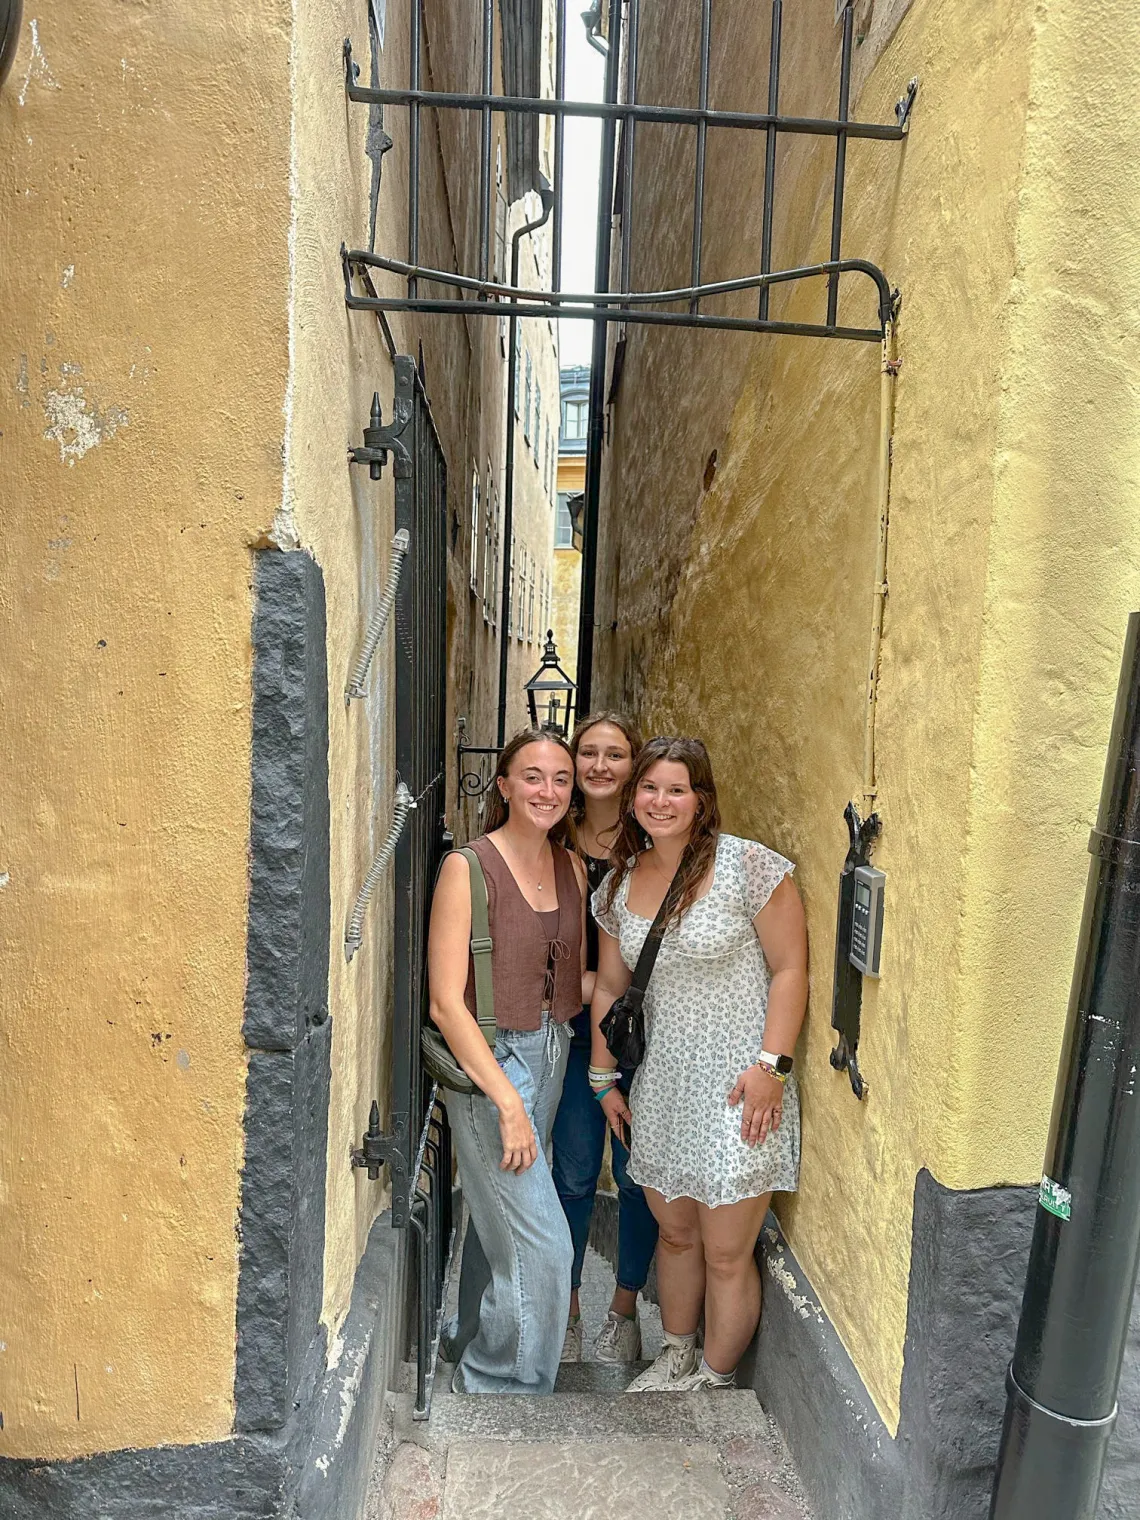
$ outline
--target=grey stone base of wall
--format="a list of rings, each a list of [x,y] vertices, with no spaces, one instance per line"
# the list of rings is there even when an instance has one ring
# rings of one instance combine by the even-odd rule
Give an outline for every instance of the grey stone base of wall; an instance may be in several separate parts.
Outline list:
[[[385,1414],[385,1394],[394,1354],[392,1341],[400,1238],[386,1213],[375,1222],[356,1275],[350,1312],[341,1332],[342,1348],[335,1367],[307,1380],[310,1392],[281,1431],[271,1435],[247,1434],[212,1443],[110,1452],[66,1462],[0,1459],[0,1520],[356,1520],[362,1509],[373,1457]]]
[[[773,1215],[769,1214],[757,1247],[765,1297],[760,1332],[741,1365],[738,1381],[752,1386],[781,1430],[819,1520],[986,1520],[1005,1404],[1005,1374],[1013,1350],[1037,1197],[1036,1188],[997,1188],[958,1192],[945,1188],[924,1170],[915,1183],[912,1256],[898,1436],[892,1437]],[[1140,1305],[1138,1296],[1119,1394],[1121,1413],[1109,1453],[1097,1520],[1136,1520],[1140,1505]],[[590,1241],[611,1262],[617,1258],[617,1198],[599,1193]]]

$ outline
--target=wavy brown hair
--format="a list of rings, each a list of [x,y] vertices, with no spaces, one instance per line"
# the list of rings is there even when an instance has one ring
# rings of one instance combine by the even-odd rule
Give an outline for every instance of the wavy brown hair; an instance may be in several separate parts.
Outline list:
[[[677,923],[693,904],[714,861],[721,820],[710,758],[702,740],[684,737],[651,738],[640,751],[622,793],[619,829],[611,852],[615,867],[608,878],[604,908],[609,912],[622,885],[639,856],[651,843],[634,814],[634,802],[639,784],[651,767],[663,761],[683,763],[699,802],[688,842],[679,864],[673,904],[665,922],[667,926]]]
[[[620,731],[630,746],[632,762],[636,761],[642,746],[641,734],[632,719],[617,710],[599,710],[589,714],[577,723],[570,745],[570,750],[574,763],[574,782],[568,818],[569,839],[571,847],[581,856],[585,857],[579,838],[578,829],[585,815],[585,797],[577,783],[577,762],[580,744],[589,730],[600,724],[609,724]]]
[[[531,727],[514,734],[500,753],[491,787],[491,797],[483,833],[488,834],[504,825],[509,815],[509,807],[498,786],[498,780],[509,775],[511,764],[521,749],[532,743],[551,743],[563,750],[571,760],[571,775],[574,771],[574,756],[569,744],[558,735],[547,730]],[[568,819],[565,815],[549,831],[548,837],[552,843],[565,845],[568,841],[569,833]]]

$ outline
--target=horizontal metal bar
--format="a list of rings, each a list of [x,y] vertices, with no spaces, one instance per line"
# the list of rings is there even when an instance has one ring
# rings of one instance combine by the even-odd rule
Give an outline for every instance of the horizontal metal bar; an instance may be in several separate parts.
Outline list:
[[[808,118],[623,102],[557,100],[545,97],[519,97],[477,93],[441,92],[410,89],[380,88],[352,85],[347,92],[351,100],[362,103],[480,111],[488,108],[498,112],[658,122],[763,131],[769,128],[793,134],[857,138],[899,142],[906,135],[902,126],[864,122],[840,122],[830,119]]]
[[[350,295],[351,266],[377,267],[402,276],[414,276],[430,284],[440,284],[479,293],[489,313],[510,315],[511,308],[505,301],[519,302],[519,314],[536,314],[521,308],[539,300],[560,309],[554,314],[588,316],[607,306],[663,305],[678,302],[691,302],[694,298],[757,289],[806,278],[855,273],[865,274],[876,285],[881,322],[889,320],[891,299],[889,283],[881,269],[869,261],[860,259],[835,260],[791,269],[759,273],[706,284],[659,291],[538,292],[522,287],[499,284],[456,273],[417,266],[363,250],[348,250],[342,245],[341,251],[345,274],[346,300]],[[576,312],[564,309],[568,306],[582,308]],[[358,309],[376,309],[366,305]]]
[[[409,311],[431,314],[454,314],[492,316],[516,316],[524,318],[583,319],[607,323],[624,322],[637,325],[652,325],[733,330],[880,343],[883,337],[882,328],[867,329],[839,327],[829,328],[819,324],[801,324],[699,314],[649,311],[636,308],[567,309],[555,303],[509,304],[473,300],[370,298],[348,295],[345,303],[350,309],[376,311]]]

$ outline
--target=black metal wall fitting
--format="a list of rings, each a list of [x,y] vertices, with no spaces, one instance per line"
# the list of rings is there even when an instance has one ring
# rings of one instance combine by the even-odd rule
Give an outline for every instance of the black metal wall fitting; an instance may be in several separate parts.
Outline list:
[[[387,465],[389,451],[394,455],[394,472],[397,478],[407,478],[411,471],[411,457],[402,439],[402,435],[410,419],[410,408],[397,405],[392,425],[383,427],[379,394],[374,392],[369,423],[363,430],[364,447],[348,447],[348,463],[368,464],[371,480],[380,480],[383,467]]]
[[[18,46],[22,22],[22,0],[0,0],[0,86],[4,82],[10,71]]]
[[[854,803],[848,803],[843,815],[849,832],[849,847],[840,875],[837,918],[833,989],[832,1027],[839,1035],[837,1046],[830,1054],[830,1064],[838,1071],[847,1070],[853,1094],[861,1101],[866,1094],[866,1085],[859,1071],[857,1056],[861,1022],[862,974],[850,961],[849,952],[854,911],[855,883],[854,873],[856,868],[869,862],[872,848],[881,831],[880,815],[873,813],[863,821]]]
[[[379,1104],[375,1099],[371,1106],[369,1124],[363,1136],[361,1147],[353,1149],[350,1154],[352,1169],[366,1169],[369,1180],[376,1181],[380,1178],[382,1168],[386,1165],[391,1168],[393,1178],[406,1182],[407,1166],[404,1153],[405,1136],[397,1130],[387,1134],[381,1129]]]

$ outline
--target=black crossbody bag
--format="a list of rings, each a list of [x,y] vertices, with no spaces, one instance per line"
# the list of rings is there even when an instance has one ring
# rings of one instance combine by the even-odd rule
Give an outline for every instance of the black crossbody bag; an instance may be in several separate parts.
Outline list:
[[[646,990],[665,931],[666,921],[674,901],[675,876],[669,887],[654,919],[640,953],[628,988],[612,1005],[599,1027],[608,1048],[623,1073],[629,1077],[644,1059],[646,1039],[643,1003]]]

